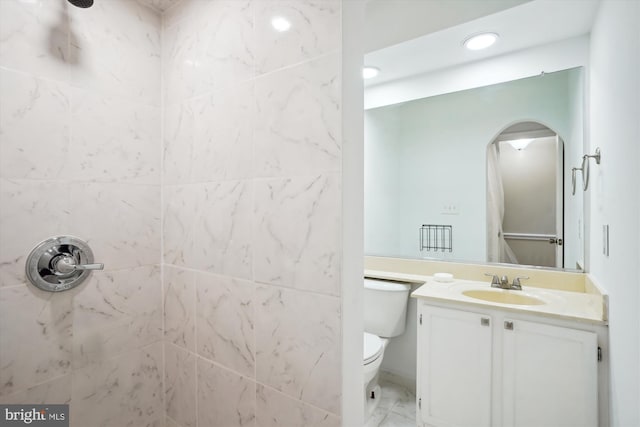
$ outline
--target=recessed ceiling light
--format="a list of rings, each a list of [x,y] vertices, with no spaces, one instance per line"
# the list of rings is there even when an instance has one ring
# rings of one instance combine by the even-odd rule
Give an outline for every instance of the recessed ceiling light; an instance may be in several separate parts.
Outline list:
[[[371,66],[364,66],[362,70],[362,77],[365,79],[370,79],[375,77],[379,74],[380,70],[379,68]]]
[[[281,16],[276,16],[271,19],[271,24],[274,29],[279,32],[284,32],[288,31],[291,27],[291,22],[285,18]]]
[[[521,151],[527,147],[533,140],[534,139],[519,139],[515,140],[512,140],[508,141],[511,146],[515,149],[519,151]]]
[[[463,44],[467,49],[472,50],[479,50],[484,49],[489,47],[495,43],[499,37],[497,33],[488,32],[474,35],[469,37],[464,40]]]

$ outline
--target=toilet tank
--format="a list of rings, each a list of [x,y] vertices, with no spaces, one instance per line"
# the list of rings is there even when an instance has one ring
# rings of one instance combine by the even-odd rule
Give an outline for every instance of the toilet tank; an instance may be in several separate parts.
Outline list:
[[[406,322],[406,317],[408,298],[411,287],[409,284],[387,281],[371,279],[364,279],[364,331],[386,338],[398,336],[404,333]]]

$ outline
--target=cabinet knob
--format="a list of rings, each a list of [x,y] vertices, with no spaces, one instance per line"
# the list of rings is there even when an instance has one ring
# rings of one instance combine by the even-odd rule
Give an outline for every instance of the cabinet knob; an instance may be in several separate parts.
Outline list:
[[[482,326],[490,326],[490,319],[486,317],[482,317],[480,322]]]
[[[514,323],[511,321],[505,321],[504,324],[504,328],[507,330],[513,330],[514,328]]]

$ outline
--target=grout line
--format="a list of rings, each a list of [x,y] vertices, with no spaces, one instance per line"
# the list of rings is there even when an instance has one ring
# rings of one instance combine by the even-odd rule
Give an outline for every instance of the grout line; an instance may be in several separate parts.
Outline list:
[[[165,35],[164,26],[165,14],[160,14],[160,26],[159,30],[160,50],[160,56],[159,60],[160,70],[159,82],[160,102],[160,123],[158,124],[160,128],[159,155],[159,168],[160,211],[159,214],[160,222],[159,226],[160,240],[160,280],[162,322],[162,407],[165,418],[168,418],[166,395],[166,336],[166,314],[165,309],[166,305],[165,282],[164,243],[164,176],[165,170],[164,165],[165,117],[164,82],[164,41]],[[177,426],[179,424],[172,419]],[[166,420],[162,420],[164,425]]]
[[[136,182],[131,182],[126,179],[102,180],[92,180],[49,178],[16,177],[7,176],[1,175],[0,179],[20,183],[36,183],[63,184],[71,182],[74,184],[80,184],[84,185],[88,184],[95,185],[120,185],[128,187],[158,187],[157,182],[148,183]],[[71,132],[68,136],[71,137]]]
[[[245,277],[233,276],[226,274],[209,272],[207,271],[175,264],[167,263],[163,266],[167,267],[190,272],[206,275],[246,282],[251,282],[258,286],[268,286],[280,289],[285,290],[314,295],[322,297],[341,298],[341,294],[333,294],[304,289],[297,288],[289,286],[250,279]]]
[[[168,415],[165,414],[165,418],[167,418],[171,420],[176,426],[181,427],[181,425],[174,419]]]
[[[182,182],[164,183],[163,186],[169,188],[181,188],[209,184],[213,184],[237,182],[263,182],[288,180],[298,178],[316,178],[320,176],[326,177],[331,176],[335,176],[339,177],[342,175],[339,169],[331,170],[326,169],[324,170],[318,170],[311,173],[300,173],[284,175],[264,176],[219,179],[207,180]],[[137,184],[140,185],[151,185],[149,184]]]
[[[76,91],[81,91],[89,94],[93,96],[97,96],[106,99],[114,100],[119,102],[133,105],[139,107],[144,107],[160,109],[160,103],[147,102],[138,98],[129,98],[118,94],[114,94],[104,89],[97,89],[94,87],[83,86],[76,83],[72,80],[70,76],[65,80],[52,78],[38,74],[34,74],[29,71],[22,70],[17,68],[13,68],[6,65],[0,65],[0,71],[17,74],[26,77],[45,82],[50,84],[63,85],[66,89]]]
[[[272,75],[280,72],[290,70],[297,67],[313,62],[325,59],[333,55],[340,54],[343,50],[340,48],[336,48],[316,55],[312,57],[305,59],[295,63],[288,64],[272,70],[265,72],[261,74],[256,74],[253,78],[253,80],[258,80]]]
[[[327,414],[329,414],[340,418],[341,416],[328,410],[299,399],[283,392],[267,384],[250,377],[245,374],[236,371],[218,362],[214,361],[196,353],[195,357],[218,368],[238,376],[244,379],[255,383],[257,386],[261,386],[279,394],[291,400],[312,408]],[[185,351],[185,349],[172,343],[171,344]],[[256,365],[254,362],[254,372]],[[196,406],[197,404],[197,398],[196,400]],[[197,367],[197,360],[196,365]]]
[[[197,321],[198,317],[197,290],[198,282],[196,274],[191,274],[192,301],[193,323],[193,330],[194,334],[193,341],[193,352],[195,356],[194,364],[195,374],[194,381],[195,379],[195,417],[196,427],[199,427],[200,423],[199,416],[199,391],[200,379],[198,373],[198,334]]]
[[[341,415],[334,413],[310,403],[296,398],[283,392],[272,387],[264,383],[255,380],[256,385],[259,385],[271,391],[281,395],[288,399],[302,404],[318,411],[320,411],[326,414],[332,415],[339,418],[342,418]]]
[[[252,312],[252,334],[251,334],[253,354],[253,377],[256,382],[256,389],[254,395],[254,425],[257,425],[258,413],[257,405],[258,398],[257,375],[257,326],[257,297],[258,285],[255,280],[256,276],[255,272],[256,256],[255,246],[256,238],[256,220],[257,215],[255,207],[256,205],[256,184],[255,173],[257,160],[256,151],[256,125],[258,112],[257,99],[257,93],[255,81],[253,79],[251,90],[251,101],[254,107],[253,113],[251,116],[251,154],[250,158],[251,184],[251,220],[250,224],[251,258],[251,279],[253,286],[251,298]],[[256,12],[257,7],[254,1],[251,6],[252,37],[255,37],[257,23]],[[254,54],[252,66],[252,75],[255,76],[257,67]]]
[[[44,381],[29,385],[29,386],[12,391],[11,393],[0,395],[0,402],[4,402],[8,398],[16,394],[25,392],[33,388],[41,386],[61,379],[66,376],[69,376],[70,386],[69,391],[71,399],[71,383],[72,379],[71,377],[73,373],[74,369],[71,369],[71,363],[68,372],[55,376]]]
[[[183,103],[196,101],[199,99],[229,91],[234,88],[251,83],[255,86],[257,82],[274,75],[300,67],[315,62],[320,61],[341,53],[342,49],[341,48],[328,51],[292,64],[288,64],[279,68],[257,75],[255,69],[253,76],[249,78],[236,80],[229,83],[226,86],[207,90],[191,95],[168,100],[168,104],[171,106],[183,104]]]

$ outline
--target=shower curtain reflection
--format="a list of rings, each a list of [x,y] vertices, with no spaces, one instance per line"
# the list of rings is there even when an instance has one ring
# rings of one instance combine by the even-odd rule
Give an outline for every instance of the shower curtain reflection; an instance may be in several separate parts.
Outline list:
[[[504,191],[499,163],[499,146],[495,142],[488,145],[487,154],[487,261],[492,262],[512,263],[517,264],[518,260],[506,241],[503,236],[503,231],[502,227],[505,209],[504,204]]]

